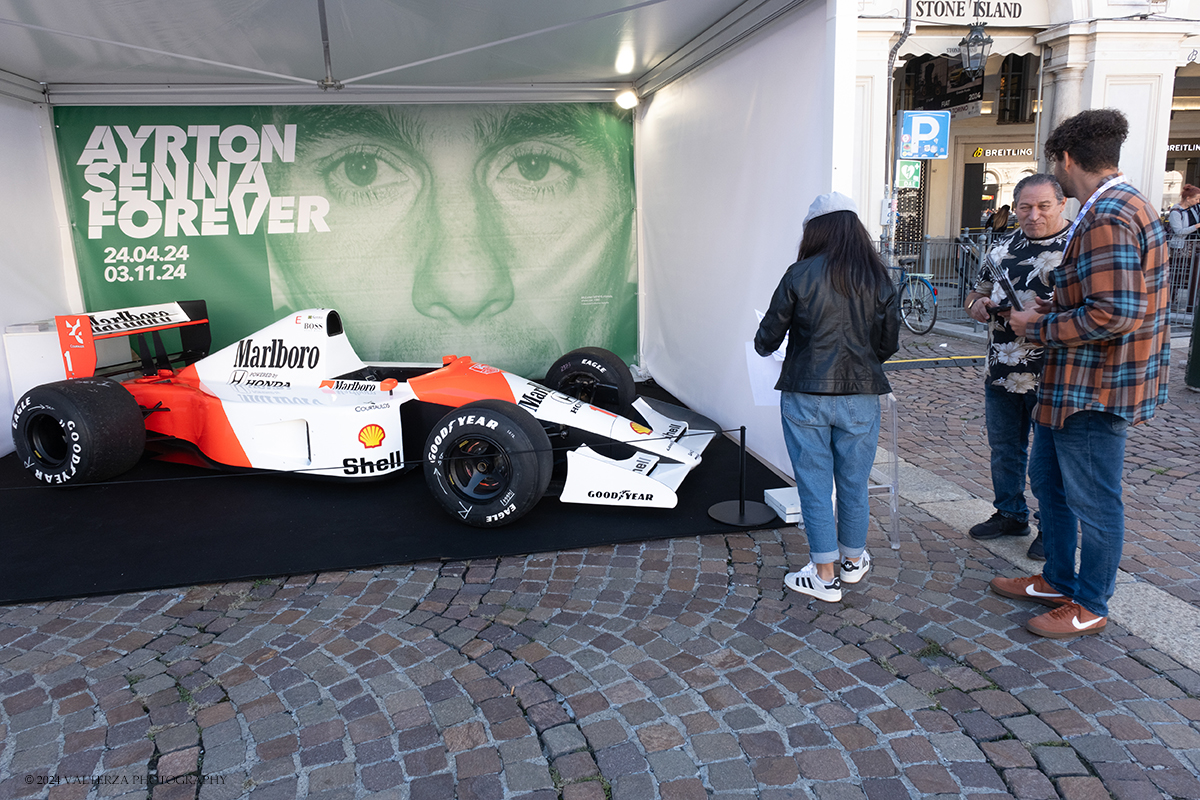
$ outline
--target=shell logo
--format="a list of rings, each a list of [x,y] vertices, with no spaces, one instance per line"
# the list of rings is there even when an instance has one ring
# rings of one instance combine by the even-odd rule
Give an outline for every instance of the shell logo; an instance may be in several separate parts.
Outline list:
[[[641,435],[649,435],[653,431],[648,427],[642,425],[635,422],[631,422],[630,426],[633,431]]]
[[[386,435],[384,429],[376,424],[369,424],[361,429],[358,435],[358,441],[363,444],[366,449],[380,447]]]

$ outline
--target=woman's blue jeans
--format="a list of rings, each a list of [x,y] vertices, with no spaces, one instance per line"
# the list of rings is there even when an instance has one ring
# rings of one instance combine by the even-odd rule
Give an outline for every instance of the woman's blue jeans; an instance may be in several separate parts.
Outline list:
[[[869,479],[877,448],[880,423],[880,408],[878,395],[820,395],[782,392],[781,412],[785,442],[792,462],[812,563],[834,563],[841,558],[857,559],[865,549],[869,520]],[[836,485],[837,516],[835,521],[831,495]]]
[[[1096,411],[1080,411],[1069,416],[1060,430],[1036,423],[1030,463],[1030,477],[1033,491],[1038,500],[1046,559],[1042,574],[1049,584],[1092,613],[1106,617],[1122,553],[1124,536],[1124,513],[1121,482],[1128,423],[1117,415]],[[1074,569],[1077,541],[1080,553],[1079,570]]]

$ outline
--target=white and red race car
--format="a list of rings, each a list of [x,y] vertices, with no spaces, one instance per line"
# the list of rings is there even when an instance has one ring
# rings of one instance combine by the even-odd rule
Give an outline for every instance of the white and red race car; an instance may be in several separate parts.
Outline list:
[[[686,409],[637,397],[629,369],[608,351],[590,347],[571,352],[553,365],[543,385],[463,357],[446,356],[440,368],[434,365],[367,365],[355,354],[336,310],[314,309],[289,316],[208,356],[208,323],[204,301],[188,301],[55,318],[66,380],[36,386],[18,400],[11,423],[15,447],[24,467],[41,482],[63,485],[106,480],[133,467],[148,448],[164,459],[222,468],[284,471],[354,480],[382,477],[421,464],[431,493],[446,510],[473,527],[492,527],[510,523],[529,511],[545,494],[557,463],[566,470],[562,502],[667,508],[676,506],[676,491],[717,432],[689,429]],[[134,375],[119,381],[97,374],[97,341],[128,336],[139,360],[106,370],[111,375]],[[176,353],[163,342],[167,330],[180,341]]]

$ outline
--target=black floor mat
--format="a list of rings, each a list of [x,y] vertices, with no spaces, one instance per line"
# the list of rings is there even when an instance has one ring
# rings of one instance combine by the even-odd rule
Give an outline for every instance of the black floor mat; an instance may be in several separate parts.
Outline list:
[[[261,577],[358,568],[433,559],[460,560],[575,548],[648,539],[730,532],[737,529],[711,519],[706,512],[713,503],[738,499],[738,447],[720,435],[706,449],[703,462],[683,482],[675,509],[643,509],[567,504],[548,496],[519,521],[499,529],[482,530],[462,525],[433,502],[419,468],[401,476],[369,483],[314,479],[275,473],[227,474],[145,459],[127,474],[106,483],[65,489],[39,486],[22,469],[14,453],[0,459],[0,603],[113,593]],[[754,458],[747,458],[746,499],[761,501],[765,490],[785,483]],[[644,394],[666,396],[651,389]]]

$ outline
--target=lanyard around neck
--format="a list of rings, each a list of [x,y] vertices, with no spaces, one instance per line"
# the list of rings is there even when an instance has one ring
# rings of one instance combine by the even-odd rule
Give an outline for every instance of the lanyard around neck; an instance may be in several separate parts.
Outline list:
[[[1087,213],[1103,192],[1116,185],[1125,182],[1125,177],[1119,174],[1111,178],[1096,189],[1081,209],[1070,227],[1064,246],[1063,252],[1065,253],[1069,247],[1074,236],[1077,227]]]

